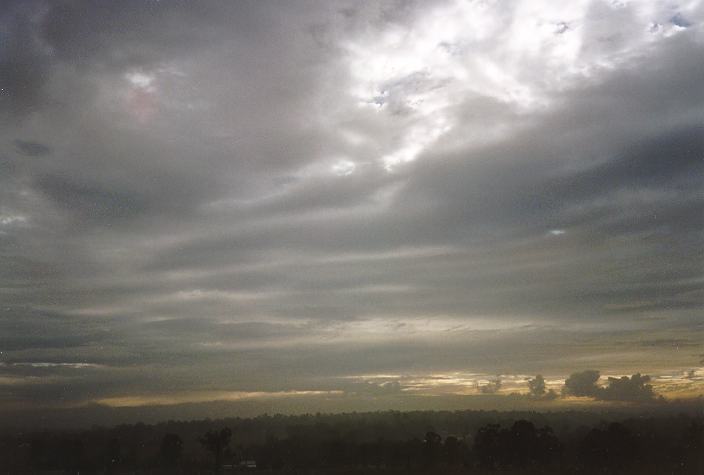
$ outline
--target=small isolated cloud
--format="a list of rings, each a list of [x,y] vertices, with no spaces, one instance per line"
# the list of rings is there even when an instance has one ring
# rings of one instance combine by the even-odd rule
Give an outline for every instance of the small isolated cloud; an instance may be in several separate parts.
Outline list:
[[[670,20],[671,23],[677,26],[682,28],[686,28],[691,26],[691,23],[679,12],[673,16]]]
[[[502,382],[500,378],[487,382],[481,383],[477,383],[477,387],[478,391],[482,394],[495,394],[500,390],[502,386]]]
[[[354,162],[347,160],[340,160],[332,166],[332,170],[335,175],[342,176],[346,176],[350,175],[354,172],[356,168],[356,164]]]
[[[49,155],[52,151],[50,147],[41,143],[33,141],[21,140],[18,139],[13,142],[17,151],[21,154],[26,156],[35,157]]]
[[[559,35],[564,33],[570,29],[569,24],[565,22],[560,22],[555,25],[554,32],[555,34]]]
[[[27,218],[25,216],[17,215],[6,215],[0,214],[0,226],[7,226],[19,224],[23,224],[27,222]]]

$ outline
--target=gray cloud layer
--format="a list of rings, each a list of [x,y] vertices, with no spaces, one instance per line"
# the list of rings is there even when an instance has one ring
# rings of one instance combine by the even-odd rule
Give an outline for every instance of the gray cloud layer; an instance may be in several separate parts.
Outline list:
[[[490,374],[532,372],[562,374],[593,367],[628,372],[696,367],[701,346],[704,131],[704,11],[700,4],[577,2],[564,12],[534,1],[479,5],[458,2],[389,2],[378,4],[315,2],[23,2],[10,3],[0,15],[0,360],[0,398],[28,403],[79,402],[114,396],[206,390],[274,391],[341,388],[345,376],[466,370]],[[352,393],[397,390],[393,383],[362,383],[350,385]],[[88,363],[95,366],[32,366],[27,363]],[[683,345],[646,345],[647,341],[682,341]]]

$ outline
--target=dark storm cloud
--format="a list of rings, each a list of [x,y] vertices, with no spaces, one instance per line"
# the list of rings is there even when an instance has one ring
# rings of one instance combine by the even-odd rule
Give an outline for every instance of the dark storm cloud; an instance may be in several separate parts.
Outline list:
[[[39,178],[37,182],[37,188],[57,204],[77,214],[83,219],[119,220],[122,218],[147,212],[147,206],[141,198],[127,191],[102,189],[82,183],[77,183],[63,177],[47,175]]]
[[[701,305],[702,183],[704,172],[704,62],[699,9],[625,6],[593,2],[580,13],[553,12],[530,37],[544,42],[534,51],[514,52],[529,43],[520,27],[526,16],[518,2],[467,14],[454,2],[329,3],[201,2],[61,2],[11,3],[1,14],[0,105],[4,123],[0,164],[0,362],[56,365],[0,367],[0,378],[14,378],[0,392],[14,400],[84,400],[202,390],[344,390],[351,395],[405,394],[389,381],[348,382],[348,376],[459,371],[562,374],[592,367],[594,359],[623,372],[697,364],[667,342],[687,341],[695,354]],[[432,27],[428,7],[456,29]],[[484,21],[471,28],[464,25],[478,14]],[[648,31],[651,20],[662,28]]]
[[[583,172],[565,178],[559,177],[552,183],[548,182],[541,189],[545,191],[540,196],[549,201],[554,200],[558,197],[567,196],[576,201],[587,199],[591,197],[611,194],[620,190],[655,189],[667,189],[677,184],[679,190],[695,192],[701,183],[704,170],[704,127],[693,127],[682,130],[676,130],[663,136],[646,139],[645,143],[637,143],[617,151],[615,156],[605,163]],[[696,203],[684,203],[684,207],[696,208]]]
[[[10,352],[14,350],[28,350],[70,348],[97,344],[109,337],[108,332],[96,327],[93,323],[71,316],[64,315],[54,312],[41,312],[33,311],[25,307],[5,307],[0,315],[0,345],[5,351]]]
[[[49,75],[51,58],[42,49],[41,38],[37,31],[37,19],[33,14],[39,6],[39,2],[8,2],[0,15],[0,23],[2,27],[0,53],[0,107],[4,115],[9,112],[13,116],[20,117],[42,106],[48,99],[43,89]]]

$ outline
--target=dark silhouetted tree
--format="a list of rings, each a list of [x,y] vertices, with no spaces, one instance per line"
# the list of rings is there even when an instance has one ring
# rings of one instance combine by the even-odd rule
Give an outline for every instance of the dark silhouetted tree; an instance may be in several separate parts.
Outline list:
[[[580,449],[580,455],[585,466],[592,470],[615,469],[620,470],[633,461],[637,450],[636,439],[625,426],[619,423],[610,423],[606,429],[593,429],[587,434],[582,442]]]
[[[501,450],[499,438],[500,436],[500,426],[496,424],[489,424],[480,428],[477,433],[474,440],[473,448],[477,456],[479,463],[482,468],[491,469],[495,468],[499,460]]]
[[[481,467],[486,469],[503,468],[512,468],[523,469],[531,467],[538,468],[546,468],[561,452],[562,446],[550,427],[536,428],[532,422],[525,420],[518,420],[509,428],[501,429],[496,425],[491,424],[480,428],[475,438],[474,449]]]
[[[540,465],[544,466],[552,462],[562,454],[563,447],[559,440],[550,427],[546,426],[537,430],[536,433],[537,437],[535,449],[535,459]],[[547,393],[555,394],[553,390]]]
[[[704,473],[704,426],[701,422],[695,421],[691,421],[689,425],[684,430],[679,445],[681,452],[681,456],[678,460],[681,468],[688,473]]]
[[[68,463],[68,467],[77,471],[82,467],[82,461],[84,450],[84,446],[83,442],[80,437],[76,437],[69,441],[69,445],[66,451],[66,456]]]
[[[527,467],[532,465],[537,437],[535,427],[531,422],[524,420],[517,420],[509,430],[502,430],[500,434],[500,448],[501,458],[505,465],[520,467]]]
[[[460,461],[461,455],[462,445],[458,439],[454,436],[447,436],[444,442],[444,451],[447,462],[450,465],[456,465]]]
[[[438,434],[432,431],[427,431],[424,441],[424,448],[425,460],[427,465],[434,465],[439,457],[441,449],[442,443],[442,437]]]
[[[115,467],[119,465],[121,461],[121,446],[119,440],[115,438],[113,438],[108,441],[106,452],[106,464],[108,473],[112,473]]]
[[[222,457],[223,453],[228,446],[232,435],[230,428],[224,428],[219,431],[215,430],[209,431],[202,437],[199,438],[199,441],[204,448],[213,454],[214,458],[214,465],[216,473],[220,473],[222,462]]]
[[[160,454],[165,467],[171,468],[176,466],[182,455],[183,449],[183,441],[177,434],[169,433],[164,436],[161,443]]]

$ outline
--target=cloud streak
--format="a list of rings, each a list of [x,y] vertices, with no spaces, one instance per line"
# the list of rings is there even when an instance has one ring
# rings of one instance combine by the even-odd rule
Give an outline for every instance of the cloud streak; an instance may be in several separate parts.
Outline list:
[[[328,391],[405,394],[405,386],[335,386],[346,378],[372,374],[419,375],[473,373],[485,375],[548,374],[564,379],[571,371],[599,367],[611,374],[672,374],[698,368],[703,341],[701,275],[704,89],[703,7],[701,3],[574,1],[560,8],[549,2],[299,2],[287,5],[159,2],[57,3],[38,1],[11,3],[0,15],[0,145],[0,362],[0,377],[14,383],[0,387],[0,398],[17,402],[62,400],[77,404],[113,398],[168,398],[169,392],[193,394]],[[37,373],[54,378],[37,385]]]

